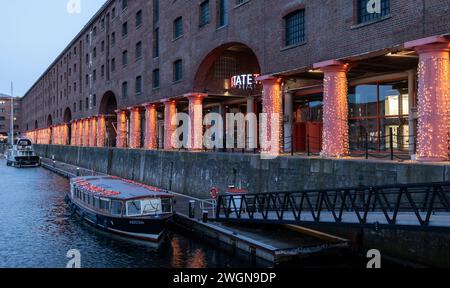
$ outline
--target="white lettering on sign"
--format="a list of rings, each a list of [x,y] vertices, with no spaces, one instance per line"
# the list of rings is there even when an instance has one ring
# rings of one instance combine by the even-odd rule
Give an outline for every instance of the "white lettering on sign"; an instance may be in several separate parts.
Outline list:
[[[257,74],[242,74],[244,75],[239,75],[231,77],[231,88],[243,89],[250,90],[254,89],[258,82],[256,79],[261,75]]]

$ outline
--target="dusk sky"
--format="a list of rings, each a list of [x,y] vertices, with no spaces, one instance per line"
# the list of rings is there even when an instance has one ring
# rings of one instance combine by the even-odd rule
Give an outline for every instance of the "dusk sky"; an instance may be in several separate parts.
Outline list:
[[[0,12],[0,94],[10,94],[11,81],[14,81],[14,95],[23,96],[27,91],[89,20],[107,0],[41,0],[37,1],[23,0],[15,0],[13,1],[2,1],[2,8]],[[81,13],[69,13],[67,7],[68,1],[81,1]]]

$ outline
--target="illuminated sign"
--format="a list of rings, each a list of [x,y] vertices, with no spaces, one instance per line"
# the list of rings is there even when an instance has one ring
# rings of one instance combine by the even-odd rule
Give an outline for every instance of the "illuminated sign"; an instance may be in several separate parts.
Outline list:
[[[261,75],[257,74],[242,74],[244,75],[239,75],[231,77],[231,88],[242,89],[249,90],[253,90],[259,83],[256,79]]]

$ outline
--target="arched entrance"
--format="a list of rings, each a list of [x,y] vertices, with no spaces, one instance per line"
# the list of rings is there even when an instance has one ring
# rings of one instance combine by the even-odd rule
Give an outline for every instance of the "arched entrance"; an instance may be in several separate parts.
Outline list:
[[[70,108],[67,107],[64,113],[63,120],[65,124],[66,122],[68,129],[67,128],[68,137],[68,141],[69,145],[71,145],[72,137],[72,123],[71,125],[72,118],[72,114]]]
[[[262,93],[262,86],[256,79],[261,73],[260,65],[257,57],[254,51],[246,45],[241,43],[234,42],[228,43],[216,48],[207,55],[201,63],[197,71],[194,81],[193,91],[208,94],[204,101],[204,109],[206,113],[217,113],[221,114],[224,120],[227,113],[240,113],[244,114],[253,113],[257,115],[262,109],[261,97]],[[248,121],[246,127],[235,127],[235,144],[234,148],[241,149],[248,149],[253,150],[257,148],[257,123]],[[245,144],[243,148],[238,135],[245,135]],[[226,139],[223,139],[223,147],[225,147]]]
[[[105,142],[106,147],[116,147],[117,125],[117,115],[115,111],[117,110],[117,102],[115,94],[111,91],[107,91],[103,96],[100,105],[99,114],[105,116],[106,129],[105,138],[106,136]]]

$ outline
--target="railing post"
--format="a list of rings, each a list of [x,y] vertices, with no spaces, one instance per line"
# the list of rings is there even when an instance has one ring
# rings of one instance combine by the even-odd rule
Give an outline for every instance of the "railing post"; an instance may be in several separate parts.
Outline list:
[[[365,136],[365,158],[368,159],[369,159],[369,155],[368,140],[368,133],[366,133]]]
[[[291,156],[294,156],[294,141],[293,137],[294,137],[293,133],[291,133]]]
[[[393,139],[393,129],[391,128],[389,129],[390,133],[389,139],[390,143],[390,159],[393,160],[394,160],[394,154]]]
[[[310,139],[308,134],[307,136],[307,153],[308,157],[309,157],[311,153],[310,152]]]

